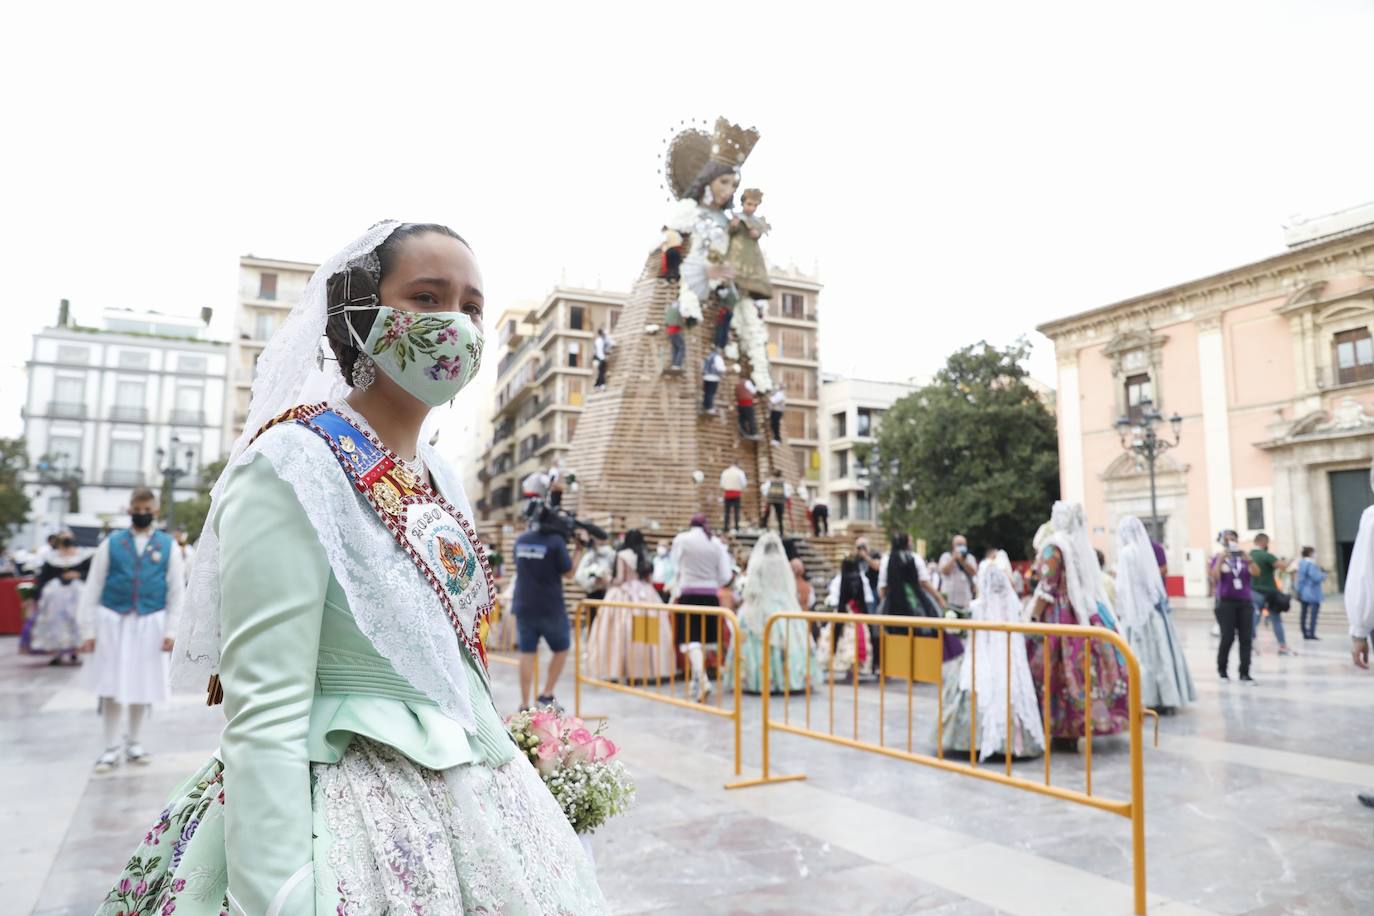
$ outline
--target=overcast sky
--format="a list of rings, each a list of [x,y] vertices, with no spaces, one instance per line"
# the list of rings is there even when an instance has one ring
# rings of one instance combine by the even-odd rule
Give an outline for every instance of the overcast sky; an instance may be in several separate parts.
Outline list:
[[[489,312],[542,295],[558,281],[628,290],[667,210],[658,157],[678,121],[723,115],[762,131],[743,180],[766,190],[769,259],[820,271],[821,356],[826,370],[891,380],[932,373],[953,349],[982,338],[1006,343],[1044,321],[1281,251],[1283,221],[1374,200],[1368,60],[1374,4],[1325,0],[1135,3],[1050,3],[603,4],[309,3],[10,5],[0,35],[0,75],[6,92],[0,234],[9,277],[0,345],[0,435],[18,434],[29,336],[52,319],[63,296],[92,324],[104,305],[194,314],[209,305],[228,337],[241,253],[319,261],[381,217],[446,222],[472,241],[484,271]],[[1053,352],[1039,338],[1031,371],[1053,383]]]

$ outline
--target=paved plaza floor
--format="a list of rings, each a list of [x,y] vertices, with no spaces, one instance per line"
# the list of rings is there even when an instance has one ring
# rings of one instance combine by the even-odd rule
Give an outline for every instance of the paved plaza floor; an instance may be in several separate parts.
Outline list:
[[[583,711],[604,714],[638,783],[637,806],[593,836],[593,847],[603,888],[615,913],[1125,914],[1131,906],[1130,823],[1110,814],[885,757],[792,736],[775,737],[774,771],[807,773],[807,781],[730,791],[732,748],[727,721],[588,687]],[[1253,670],[1259,685],[1219,684],[1214,673],[1215,643],[1201,614],[1183,614],[1181,629],[1200,696],[1197,705],[1162,722],[1159,748],[1145,749],[1149,910],[1153,914],[1353,914],[1374,912],[1374,812],[1357,804],[1356,791],[1374,788],[1374,675],[1354,669],[1339,628],[1328,629],[1322,642],[1297,642],[1301,657],[1281,659],[1267,630]],[[13,639],[4,639],[0,652],[0,914],[90,914],[172,788],[216,747],[222,713],[187,695],[156,712],[145,735],[154,763],[97,777],[90,768],[100,746],[99,721],[76,672],[15,655]],[[1094,753],[1094,792],[1124,798],[1130,772],[1124,739],[1100,739]],[[757,698],[745,704],[744,761],[747,776],[760,760]],[[927,687],[917,692],[916,746],[926,751],[935,695]],[[1081,786],[1083,757],[1054,755],[1054,782]],[[495,666],[497,704],[506,712],[516,705],[514,668]],[[864,685],[858,698],[862,722],[876,730],[878,690]],[[1042,778],[1043,762],[1017,763],[1020,776]],[[852,725],[852,694],[845,693],[840,723]],[[905,745],[905,705],[900,726],[898,744]]]

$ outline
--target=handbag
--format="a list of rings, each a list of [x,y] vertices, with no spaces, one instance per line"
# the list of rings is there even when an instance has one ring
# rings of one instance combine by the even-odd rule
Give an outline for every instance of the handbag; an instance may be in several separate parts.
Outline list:
[[[1268,596],[1267,604],[1271,612],[1282,613],[1288,612],[1291,606],[1291,597],[1287,594],[1283,592],[1275,592]]]

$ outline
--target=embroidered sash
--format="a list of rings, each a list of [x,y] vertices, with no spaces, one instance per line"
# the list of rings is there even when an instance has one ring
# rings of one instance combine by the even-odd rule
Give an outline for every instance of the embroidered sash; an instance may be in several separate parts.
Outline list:
[[[406,468],[391,450],[324,403],[295,407],[266,424],[257,435],[282,422],[292,421],[316,433],[329,445],[349,481],[365,499],[439,599],[459,639],[486,672],[489,661],[480,635],[486,628],[496,590],[488,560],[470,522],[440,494]],[[487,597],[481,600],[474,593],[485,584]]]

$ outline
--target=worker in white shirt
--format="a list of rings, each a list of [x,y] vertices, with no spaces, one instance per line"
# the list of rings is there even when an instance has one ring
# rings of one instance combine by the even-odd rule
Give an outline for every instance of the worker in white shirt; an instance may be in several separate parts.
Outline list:
[[[740,526],[742,495],[748,485],[748,478],[735,460],[721,474],[719,484],[723,494],[724,506],[724,521],[722,527],[722,532],[732,531],[738,533]],[[734,523],[731,527],[732,512]]]

